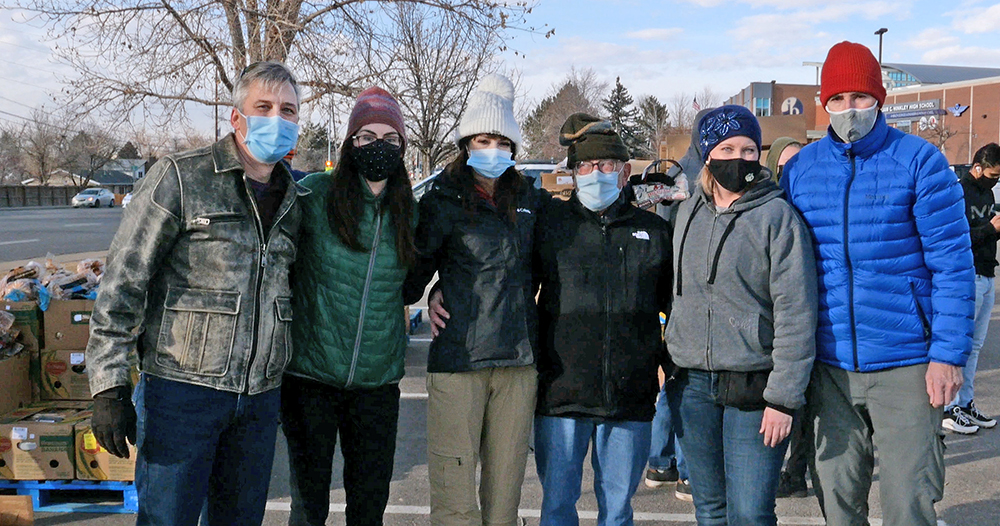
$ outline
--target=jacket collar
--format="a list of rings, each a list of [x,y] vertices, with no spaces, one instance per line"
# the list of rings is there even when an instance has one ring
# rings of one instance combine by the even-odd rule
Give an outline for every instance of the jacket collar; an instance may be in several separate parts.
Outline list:
[[[610,224],[630,218],[635,213],[636,208],[631,205],[629,197],[631,193],[626,191],[628,189],[622,189],[617,199],[601,214],[592,211],[583,206],[578,197],[576,189],[574,190],[569,200],[574,210],[585,217],[603,224]]]
[[[857,157],[868,158],[881,148],[885,141],[889,133],[889,128],[886,122],[884,114],[880,110],[872,130],[866,135],[859,140],[854,142],[843,142],[834,131],[832,126],[828,126],[828,138],[832,149],[839,154],[845,157],[852,153]]]
[[[235,133],[231,132],[211,146],[215,172],[217,174],[235,171],[242,173],[244,169],[241,163],[237,151],[236,138]],[[311,190],[295,182],[284,162],[278,162],[275,166],[272,176],[285,178],[290,188],[294,189],[298,196],[310,195]]]

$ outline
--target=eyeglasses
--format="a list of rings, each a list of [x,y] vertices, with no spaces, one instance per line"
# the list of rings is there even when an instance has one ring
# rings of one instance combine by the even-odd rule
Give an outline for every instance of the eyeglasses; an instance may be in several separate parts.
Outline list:
[[[579,175],[587,175],[593,172],[595,168],[599,169],[602,173],[612,173],[618,171],[620,161],[614,160],[597,160],[593,161],[587,161],[579,162],[576,168]]]
[[[364,147],[372,144],[378,140],[383,140],[388,144],[395,147],[401,147],[403,141],[400,135],[396,133],[390,133],[386,134],[382,137],[379,137],[372,133],[364,132],[353,136],[352,138],[355,142],[356,146]]]

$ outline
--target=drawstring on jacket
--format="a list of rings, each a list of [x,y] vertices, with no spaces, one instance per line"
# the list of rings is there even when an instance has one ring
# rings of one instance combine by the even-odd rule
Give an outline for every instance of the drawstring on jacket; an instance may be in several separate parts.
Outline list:
[[[681,241],[678,252],[678,262],[676,276],[676,296],[682,296],[682,284],[683,256],[685,243],[694,217],[703,205],[705,201],[699,201],[695,206],[688,218],[684,228]],[[734,228],[735,222],[743,211],[733,213],[733,217],[726,227],[720,239],[715,253],[713,259],[710,274],[707,281],[708,284],[714,284],[717,273],[718,265],[721,254],[724,244]]]
[[[704,201],[699,200],[696,204],[688,218],[683,232],[681,241],[678,252],[678,262],[675,282],[676,284],[676,296],[682,296],[682,266],[685,243],[691,225],[696,214],[703,205]]]

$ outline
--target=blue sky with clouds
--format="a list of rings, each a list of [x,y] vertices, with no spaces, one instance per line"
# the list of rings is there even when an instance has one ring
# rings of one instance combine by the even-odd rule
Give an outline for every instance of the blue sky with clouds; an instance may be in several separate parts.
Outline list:
[[[590,67],[611,83],[617,75],[633,95],[651,94],[666,102],[677,92],[696,93],[707,87],[725,99],[752,82],[814,83],[816,68],[802,66],[802,62],[822,62],[830,46],[845,39],[867,45],[877,54],[879,38],[873,33],[881,27],[889,28],[883,39],[883,62],[1000,67],[1000,3],[978,0],[931,0],[909,1],[875,0],[696,0],[663,2],[632,0],[541,0],[528,22],[535,25],[547,23],[556,28],[555,36],[547,40],[534,35],[517,33],[511,47],[527,56],[522,59],[508,52],[507,61],[522,72],[521,84],[528,98],[539,99],[573,67]]]
[[[802,66],[803,61],[822,61],[830,46],[845,39],[866,44],[877,53],[878,39],[873,32],[885,26],[884,62],[1000,67],[1000,3],[981,0],[690,0],[676,1],[622,0],[539,0],[528,20],[530,25],[555,27],[555,35],[547,40],[536,33],[514,32],[510,50],[502,55],[508,66],[520,70],[520,90],[527,103],[539,100],[573,68],[591,68],[609,83],[618,75],[634,97],[651,93],[665,103],[679,92],[692,94],[708,87],[724,100],[752,82],[812,83],[815,79],[815,68]],[[58,75],[72,72],[51,59],[39,23],[27,22],[8,11],[0,11],[0,80],[6,87],[0,95],[0,110],[26,116],[36,104],[52,108],[51,94],[59,91]],[[0,112],[0,121],[13,119]],[[212,128],[205,119],[206,132]]]

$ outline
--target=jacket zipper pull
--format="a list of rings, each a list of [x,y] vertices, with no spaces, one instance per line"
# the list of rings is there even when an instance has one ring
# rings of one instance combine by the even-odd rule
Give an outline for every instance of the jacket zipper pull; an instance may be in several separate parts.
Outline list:
[[[266,252],[267,248],[266,244],[262,244],[260,251],[260,267],[262,268],[266,267]]]

